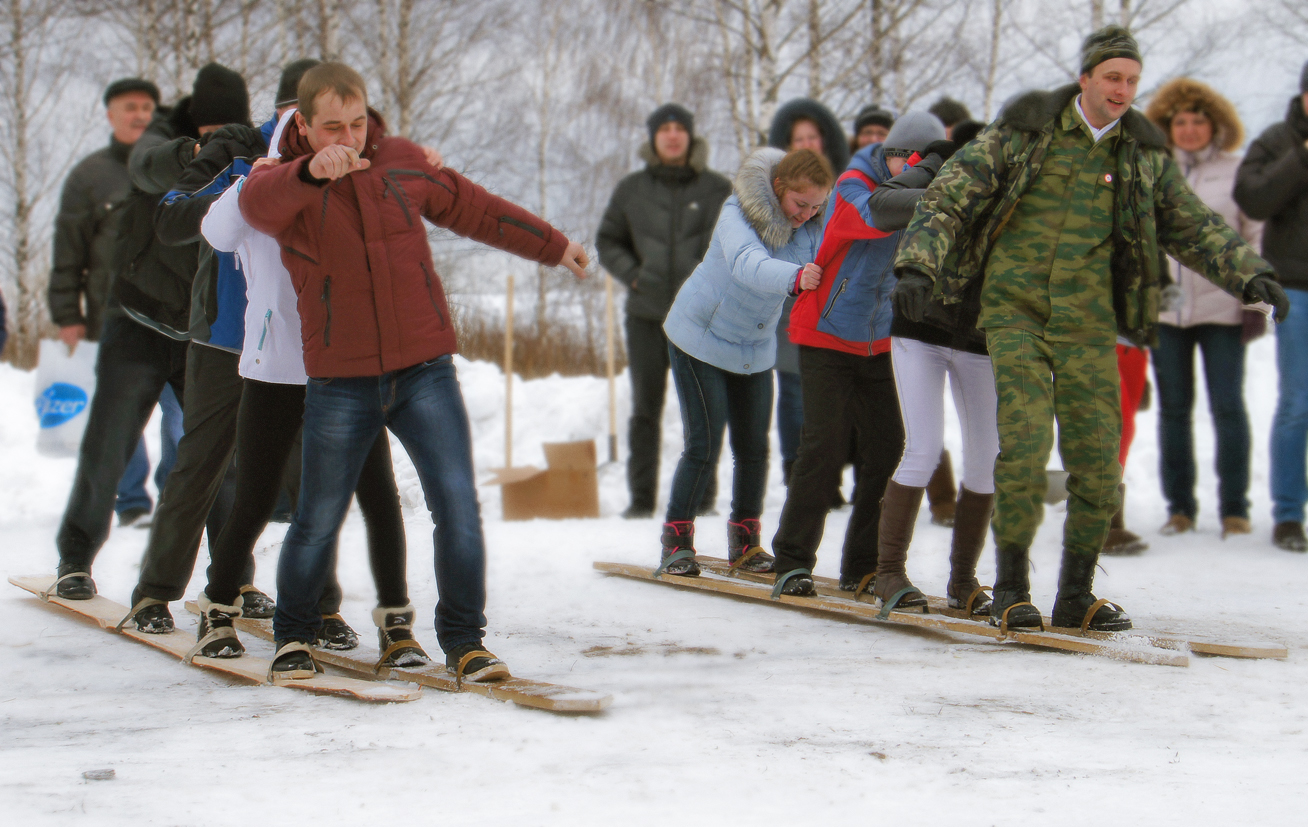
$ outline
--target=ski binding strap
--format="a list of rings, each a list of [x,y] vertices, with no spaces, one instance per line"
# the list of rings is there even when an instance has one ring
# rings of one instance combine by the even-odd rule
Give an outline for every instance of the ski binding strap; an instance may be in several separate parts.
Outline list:
[[[728,574],[734,574],[742,566],[752,558],[766,551],[760,546],[755,546],[743,552],[737,560],[729,565]]]
[[[60,583],[70,578],[77,577],[83,577],[91,578],[90,571],[76,571],[60,576],[46,589],[37,593],[38,597],[44,602],[48,602],[53,597],[57,597],[57,588]]]
[[[672,564],[679,561],[688,559],[693,561],[695,557],[695,551],[692,549],[681,549],[668,556],[652,574],[653,578],[660,578],[667,568]]]
[[[1098,599],[1095,603],[1090,606],[1084,617],[1080,627],[1081,635],[1085,637],[1094,616],[1101,607],[1108,606],[1119,612],[1123,611],[1120,606],[1106,599]]]
[[[793,570],[778,578],[777,579],[771,595],[772,599],[776,600],[780,598],[784,585],[793,577],[801,575],[811,576],[812,572],[808,569],[801,568]]]
[[[145,597],[132,607],[124,617],[119,622],[113,630],[117,633],[121,633],[125,626],[134,619],[138,612],[151,605],[166,605],[167,602],[155,598]]]
[[[900,589],[888,600],[884,602],[877,616],[880,620],[888,618],[889,614],[906,595],[920,591],[914,587],[911,586]],[[929,613],[924,606],[924,614]]]

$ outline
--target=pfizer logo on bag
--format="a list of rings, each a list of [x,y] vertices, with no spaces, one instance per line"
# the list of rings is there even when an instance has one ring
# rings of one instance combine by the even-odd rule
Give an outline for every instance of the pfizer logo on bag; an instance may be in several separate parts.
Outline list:
[[[56,382],[44,390],[35,402],[40,428],[45,429],[57,427],[67,422],[82,412],[90,402],[87,394],[81,387],[61,382]]]
[[[81,341],[71,354],[62,342],[43,339],[40,348],[34,404],[39,423],[37,450],[46,457],[77,457],[89,413],[90,402],[95,392],[95,368],[98,346],[95,342]]]

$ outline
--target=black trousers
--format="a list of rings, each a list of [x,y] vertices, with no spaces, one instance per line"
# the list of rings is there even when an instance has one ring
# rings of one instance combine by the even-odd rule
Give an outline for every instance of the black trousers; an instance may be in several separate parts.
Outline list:
[[[653,511],[657,501],[661,440],[661,423],[666,396],[669,367],[669,345],[660,321],[627,316],[625,320],[628,366],[632,390],[632,413],[629,421],[627,474],[631,505]],[[717,471],[718,456],[713,456],[708,486],[702,501],[703,505],[712,506],[717,500]],[[703,510],[698,503],[696,511]]]
[[[305,386],[274,384],[245,379],[238,416],[236,448],[237,494],[232,513],[212,549],[205,594],[216,603],[232,605],[245,581],[243,573],[253,565],[253,548],[273,513],[284,479],[294,501],[298,497],[301,465],[301,443]],[[407,606],[406,538],[387,431],[381,431],[363,465],[355,495],[366,524],[370,561],[380,606],[390,608]],[[318,607],[324,615],[339,611],[342,595],[334,568]]]
[[[183,435],[178,445],[176,462],[161,493],[132,604],[145,597],[171,601],[181,599],[192,575],[208,517],[211,543],[220,534],[235,495],[235,477],[228,477],[235,443],[237,413],[241,395],[238,354],[192,342],[187,353],[186,382],[187,395],[183,408]],[[250,582],[254,573],[251,566],[243,582]]]
[[[841,472],[849,456],[851,433],[855,433],[858,452],[857,481],[842,556],[841,577],[859,579],[876,570],[881,502],[886,484],[900,462],[904,441],[903,426],[889,353],[869,357],[801,345],[800,354],[804,416],[800,445],[773,545],[778,575],[800,568],[812,569],[823,534],[826,516],[839,485]]]
[[[165,385],[170,384],[185,407],[187,343],[173,340],[120,314],[111,314],[104,320],[96,368],[97,382],[79,455],[78,465],[66,510],[56,537],[60,574],[76,571],[88,571],[108,535],[114,512],[117,486]]]

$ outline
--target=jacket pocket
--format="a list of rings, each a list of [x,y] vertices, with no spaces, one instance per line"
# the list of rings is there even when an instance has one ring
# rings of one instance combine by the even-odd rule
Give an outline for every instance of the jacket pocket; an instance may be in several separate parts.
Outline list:
[[[446,317],[434,295],[432,276],[424,261],[419,263],[424,275],[429,300],[439,319],[442,328],[447,327],[447,322]]]
[[[321,300],[325,309],[325,320],[323,334],[323,339],[324,347],[330,347],[330,337],[332,322],[331,283],[331,276],[327,275],[324,280],[321,296]]]
[[[383,191],[383,199],[385,199],[389,193],[394,193],[397,204],[400,206],[408,226],[413,227],[413,219],[405,192],[397,183],[393,181],[390,175],[385,175],[383,179],[384,190]]]
[[[840,285],[836,292],[830,299],[822,314],[822,318],[825,319],[831,314],[840,298],[846,289],[850,281],[847,277]]]

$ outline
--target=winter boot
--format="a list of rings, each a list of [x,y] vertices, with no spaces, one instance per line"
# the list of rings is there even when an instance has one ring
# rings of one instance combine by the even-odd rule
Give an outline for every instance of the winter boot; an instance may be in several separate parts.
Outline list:
[[[89,572],[89,567],[78,564],[67,564],[61,563],[57,569],[55,581],[47,591],[46,595],[52,594],[61,598],[69,600],[89,600],[97,594],[95,585]]]
[[[186,654],[185,661],[189,663],[195,656],[218,658],[238,658],[246,651],[234,631],[234,620],[242,616],[242,597],[238,596],[233,606],[213,603],[203,591],[197,599],[200,616],[197,632],[197,644]]]
[[[761,548],[761,524],[759,519],[746,519],[739,522],[728,521],[727,532],[728,560],[733,568],[755,573],[769,573],[774,571],[774,558]]]
[[[957,492],[953,474],[951,457],[947,450],[942,450],[940,460],[927,485],[926,490],[932,523],[939,526],[950,527],[954,524]]]
[[[960,494],[956,509],[950,560],[951,570],[947,590],[949,608],[968,610],[970,615],[988,615],[991,601],[980,585],[975,573],[977,564],[984,548],[986,537],[990,526],[994,495],[973,493],[960,485]]]
[[[272,598],[248,583],[240,588],[241,604],[242,608],[241,617],[255,619],[271,619],[274,615],[276,606]]]
[[[1275,546],[1283,550],[1297,552],[1308,551],[1308,536],[1306,538],[1302,522],[1284,521],[1275,524],[1273,534],[1273,541]]]
[[[317,634],[317,645],[322,648],[334,650],[352,650],[358,646],[358,637],[354,630],[346,623],[341,614],[323,615],[322,624]]]
[[[1125,482],[1119,485],[1121,504],[1112,519],[1107,537],[1101,553],[1113,556],[1125,556],[1138,555],[1148,549],[1148,544],[1138,535],[1126,529],[1124,523],[1124,514],[1126,490]]]
[[[295,640],[281,640],[275,642],[276,651],[269,668],[268,678],[271,683],[277,684],[295,680],[304,680],[313,678],[315,673],[325,671],[314,657],[312,648],[307,642]]]
[[[1098,601],[1091,591],[1097,557],[1072,554],[1064,550],[1060,573],[1058,593],[1051,618],[1053,625],[1058,627],[1085,628],[1092,631],[1111,632],[1124,631],[1132,628],[1132,623],[1128,615],[1118,605],[1104,601]]]
[[[811,597],[817,594],[816,587],[810,571],[806,569],[796,569],[789,572],[777,574],[776,583],[772,595],[774,599],[781,595]]]
[[[873,593],[883,606],[888,604],[895,608],[926,607],[927,599],[907,578],[905,564],[914,527],[925,489],[903,486],[890,479],[887,483],[882,501],[878,539],[878,559]]]
[[[447,653],[446,660],[447,671],[454,674],[458,683],[466,680],[476,682],[486,682],[511,678],[511,674],[504,662],[488,651],[482,649],[481,645],[471,643],[459,646]]]
[[[990,624],[1002,628],[1029,628],[1042,626],[1042,618],[1038,609],[1030,603],[1029,580],[1029,549],[1021,546],[1011,545],[997,549],[997,574],[990,611]]]
[[[412,629],[416,611],[412,604],[403,607],[395,608],[377,607],[371,614],[378,629],[379,647],[381,654],[377,664],[378,669],[383,666],[408,668],[428,665],[432,661],[412,635]]]
[[[148,634],[168,634],[175,630],[175,624],[167,602],[159,599],[145,597],[138,600],[116,627],[116,631],[121,631],[129,622],[133,623],[138,631]]]
[[[875,584],[876,572],[874,571],[860,578],[842,574],[839,579],[838,586],[841,591],[855,592],[854,600],[859,600],[862,594],[872,594]]]
[[[656,577],[664,573],[683,576],[698,576],[701,570],[695,559],[694,538],[694,521],[676,521],[663,524],[661,564],[655,572]]]

